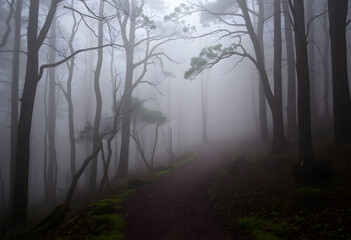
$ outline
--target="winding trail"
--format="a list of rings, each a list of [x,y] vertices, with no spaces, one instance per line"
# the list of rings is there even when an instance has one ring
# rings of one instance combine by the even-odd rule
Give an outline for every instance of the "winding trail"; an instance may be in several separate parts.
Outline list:
[[[183,166],[167,174],[153,183],[132,195],[127,203],[126,210],[126,214],[128,229],[127,239],[160,240],[186,240],[190,239],[213,240],[222,240],[231,239],[229,234],[224,228],[217,213],[209,200],[207,191],[209,184],[223,167],[230,161],[230,156],[222,149],[213,145],[205,145],[198,149],[199,156]]]

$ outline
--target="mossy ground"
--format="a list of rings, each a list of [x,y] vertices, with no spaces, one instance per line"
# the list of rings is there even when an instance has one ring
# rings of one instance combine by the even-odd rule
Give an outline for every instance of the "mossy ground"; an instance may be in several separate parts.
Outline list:
[[[228,227],[236,231],[238,227],[246,231],[239,239],[345,239],[351,240],[351,144],[343,145],[337,145],[324,141],[315,142],[315,149],[316,157],[330,162],[333,170],[333,178],[325,181],[318,182],[311,186],[297,188],[294,184],[292,169],[297,162],[297,149],[292,148],[288,152],[283,154],[271,155],[265,152],[251,152],[242,157],[234,156],[231,164],[220,172],[209,188],[209,195],[215,206],[229,223]]]
[[[72,239],[118,239],[120,240],[125,239],[125,226],[123,218],[124,202],[129,194],[133,193],[135,189],[131,189],[127,190],[121,190],[96,202],[91,204],[71,218],[55,229],[42,235],[39,239],[55,239],[59,240],[63,239],[67,240]]]
[[[126,225],[124,220],[125,210],[124,204],[130,194],[158,179],[172,170],[180,167],[199,155],[195,152],[188,155],[170,166],[162,168],[154,172],[151,177],[142,177],[129,179],[128,187],[124,188],[120,188],[115,192],[87,206],[76,214],[68,218],[64,223],[52,230],[39,234],[41,236],[34,239],[42,240],[46,239],[67,240],[81,240],[79,239],[89,240],[94,239],[103,240],[107,239],[112,240],[121,240],[126,239]]]

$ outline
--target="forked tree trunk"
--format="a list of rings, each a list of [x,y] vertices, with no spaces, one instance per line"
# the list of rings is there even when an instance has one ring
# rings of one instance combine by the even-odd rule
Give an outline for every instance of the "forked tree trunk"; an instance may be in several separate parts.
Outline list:
[[[39,2],[36,0],[30,0],[27,37],[27,58],[25,82],[21,101],[21,105],[17,137],[17,151],[14,181],[14,187],[11,210],[11,225],[15,227],[26,223],[28,203],[28,182],[29,168],[30,146],[30,134],[33,110],[37,86],[39,80],[38,69],[38,52],[46,36],[56,11],[59,0],[53,0],[45,22],[38,37],[38,24]]]
[[[250,17],[246,2],[245,0],[238,0],[239,7],[242,11],[244,20],[251,40],[253,45],[256,56],[256,66],[259,72],[261,79],[262,84],[267,100],[272,112],[273,126],[273,137],[271,150],[273,153],[281,151],[285,148],[285,141],[283,124],[282,120],[283,120],[282,113],[281,103],[279,103],[279,99],[276,99],[272,92],[269,82],[266,70],[264,65],[264,61],[261,48],[256,34],[253,27]]]
[[[123,112],[122,121],[122,131],[120,157],[117,174],[117,178],[124,178],[128,177],[129,155],[130,132],[131,118],[130,112],[131,108],[132,89],[134,70],[134,57],[135,39],[136,23],[132,20],[129,25],[129,30],[128,32],[126,28],[122,29],[122,35],[126,53],[126,73],[125,80],[124,99],[122,105],[122,114]],[[136,12],[138,8],[136,6],[136,1],[132,0],[130,6],[131,18],[133,19],[137,14]],[[129,31],[129,36],[127,36]]]

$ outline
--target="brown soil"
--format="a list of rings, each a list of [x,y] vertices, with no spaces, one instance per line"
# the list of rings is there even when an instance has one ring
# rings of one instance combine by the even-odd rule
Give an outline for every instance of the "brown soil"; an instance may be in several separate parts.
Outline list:
[[[207,145],[202,147],[198,150],[199,156],[183,166],[173,171],[137,192],[130,197],[126,206],[126,219],[128,228],[127,239],[144,239],[163,240],[180,239],[184,240],[189,239],[200,239],[204,240],[208,239],[219,240],[232,239],[229,234],[213,206],[208,197],[208,186],[218,173],[230,160],[230,155],[223,150],[213,145]]]

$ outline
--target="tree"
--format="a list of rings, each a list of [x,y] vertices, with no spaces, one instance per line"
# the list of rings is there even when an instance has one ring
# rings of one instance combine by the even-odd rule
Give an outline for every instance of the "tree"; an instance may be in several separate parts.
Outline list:
[[[134,101],[134,107],[132,112],[133,118],[133,127],[131,135],[137,146],[137,148],[149,172],[153,169],[154,165],[154,157],[157,144],[158,138],[159,127],[165,123],[167,119],[164,114],[160,111],[156,110],[151,110],[143,106],[139,99],[135,98]],[[155,135],[151,153],[150,160],[148,161],[143,144],[140,138],[140,133],[146,125],[151,125],[151,124],[155,125]],[[139,127],[138,129],[138,125],[142,125]]]
[[[172,61],[167,54],[159,49],[162,45],[170,41],[178,39],[180,36],[175,36],[174,32],[167,34],[163,33],[166,32],[170,32],[170,29],[163,29],[164,32],[158,30],[157,28],[162,29],[162,25],[158,25],[154,20],[144,14],[143,11],[145,3],[145,0],[138,1],[136,0],[130,0],[116,6],[117,12],[117,18],[121,33],[122,42],[125,50],[126,58],[125,84],[123,96],[122,111],[121,149],[117,173],[117,178],[124,178],[128,176],[130,131],[131,129],[131,117],[130,113],[132,106],[132,94],[135,88],[140,84],[147,84],[156,88],[157,83],[144,80],[148,67],[155,58],[160,62],[161,66],[163,66],[162,57]],[[135,56],[137,56],[136,49],[138,47],[143,47],[143,51],[139,55],[139,59],[136,63],[134,60]],[[141,68],[141,72],[138,76],[134,76],[135,71],[137,68]],[[141,31],[142,34],[138,35]]]
[[[56,190],[58,169],[56,148],[55,144],[56,126],[56,73],[55,68],[50,68],[48,71],[48,82],[49,80],[48,88],[49,92],[48,97],[48,119],[47,124],[48,144],[48,166],[46,170],[46,181],[47,185],[46,192],[46,198],[48,203],[52,204],[56,204]],[[56,14],[55,14],[51,25],[50,32],[49,43],[50,41],[49,58],[49,62],[55,62],[56,56],[55,50],[57,45],[56,44]]]
[[[274,112],[272,109],[272,115],[278,115],[272,118],[277,120],[273,125],[273,145],[275,140],[281,140],[285,141],[284,132],[284,126],[282,108],[282,48],[281,25],[281,0],[274,0],[274,101],[277,109]],[[285,148],[284,143],[281,147]],[[274,136],[276,133],[276,137]]]
[[[100,126],[102,107],[102,97],[100,87],[100,75],[102,67],[103,59],[103,52],[101,48],[98,51],[98,57],[94,74],[94,88],[96,100],[96,109],[94,121],[93,152],[95,152],[99,144]],[[104,1],[100,0],[99,11],[99,15],[100,19],[98,25],[98,45],[99,47],[103,46],[103,23],[104,5]],[[90,183],[89,182],[90,189],[91,194],[96,191],[97,166],[97,155],[92,162],[91,168]]]
[[[240,17],[245,23],[237,23],[236,21],[229,25],[237,27],[245,27],[245,30],[239,29],[228,33],[228,30],[220,29],[205,35],[224,32],[224,36],[231,36],[233,40],[237,38],[237,42],[226,48],[222,48],[221,44],[215,45],[202,50],[198,57],[192,59],[190,69],[184,73],[185,78],[190,78],[197,74],[203,70],[211,67],[219,62],[220,60],[228,58],[232,56],[238,56],[242,58],[248,58],[256,67],[260,75],[262,86],[272,113],[273,123],[273,138],[271,150],[273,152],[277,152],[282,151],[285,147],[285,143],[283,118],[283,114],[281,106],[281,94],[278,87],[275,91],[275,94],[273,94],[265,67],[264,62],[264,58],[258,37],[253,26],[250,15],[251,11],[249,9],[245,0],[238,0],[237,2],[241,13],[237,13],[223,14],[224,15],[228,15],[232,17]],[[248,53],[242,44],[241,38],[248,34],[253,45],[256,57],[254,57]],[[215,15],[221,15],[221,14],[211,13]],[[206,9],[202,11],[207,11]]]
[[[346,27],[348,8],[348,0],[342,0],[336,1],[328,0],[329,16],[329,31],[331,43],[332,72],[333,90],[333,105],[334,127],[334,141],[337,143],[343,143],[351,140],[351,105],[348,80],[347,63],[347,49],[345,27]]]
[[[10,225],[17,227],[24,224],[26,222],[28,203],[28,179],[29,171],[30,149],[30,135],[33,111],[35,96],[36,96],[37,86],[42,76],[45,69],[55,67],[65,62],[81,52],[99,49],[108,46],[113,46],[113,44],[108,44],[103,46],[81,49],[57,62],[43,65],[39,67],[39,51],[48,33],[58,5],[61,0],[54,0],[52,1],[44,23],[40,31],[38,31],[39,27],[38,21],[39,13],[39,1],[35,0],[30,0],[27,34],[27,58],[25,82],[21,99],[20,118],[19,116],[17,139],[17,151],[14,181],[14,188],[12,200]]]
[[[297,120],[296,111],[297,113],[296,104],[296,79],[295,58],[295,54],[293,32],[291,18],[290,19],[288,0],[282,0],[282,7],[284,14],[285,37],[287,60],[287,72],[288,90],[287,105],[286,109],[287,115],[287,139],[291,140],[297,138]]]
[[[290,7],[293,14],[294,24],[295,37],[296,59],[296,67],[298,82],[298,125],[299,153],[300,159],[306,163],[306,164],[314,158],[311,134],[311,122],[310,99],[310,90],[309,69],[308,60],[307,45],[305,31],[304,0],[294,0],[293,3],[289,0]]]
[[[11,205],[13,195],[14,179],[15,166],[16,158],[16,152],[17,148],[16,146],[17,140],[18,118],[18,110],[19,88],[19,76],[20,54],[19,50],[21,49],[21,26],[22,4],[22,0],[16,0],[16,7],[14,15],[15,22],[14,35],[14,47],[12,69],[12,74],[11,97],[11,148],[10,171],[10,203]]]
[[[27,36],[27,42],[28,46],[26,71],[25,82],[21,102],[20,116],[18,124],[17,145],[17,152],[15,168],[14,185],[11,210],[12,222],[14,226],[22,225],[26,221],[28,202],[28,183],[30,140],[30,133],[35,96],[37,85],[40,79],[38,70],[38,53],[48,32],[56,11],[58,3],[62,0],[53,0],[43,26],[38,35],[38,25],[39,5],[39,1],[34,0],[30,0]]]

